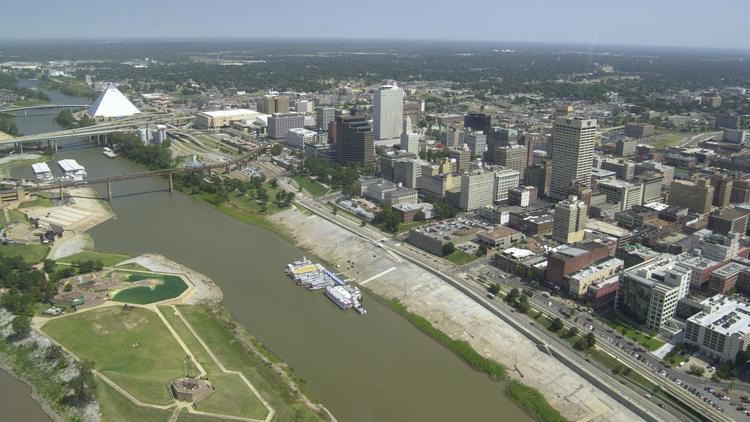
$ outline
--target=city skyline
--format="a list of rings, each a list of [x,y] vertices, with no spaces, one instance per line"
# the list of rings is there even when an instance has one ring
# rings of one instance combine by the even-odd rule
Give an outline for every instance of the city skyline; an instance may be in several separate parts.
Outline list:
[[[206,5],[195,1],[153,3],[137,0],[124,4],[109,4],[104,8],[90,0],[76,0],[63,4],[37,5],[18,3],[6,8],[0,34],[0,41],[37,40],[97,40],[101,41],[159,39],[250,39],[403,40],[518,42],[570,44],[748,49],[750,42],[742,33],[743,18],[750,10],[750,5],[725,1],[710,9],[702,2],[692,0],[685,2],[667,1],[655,3],[639,0],[625,4],[609,4],[605,7],[592,0],[579,1],[574,7],[535,0],[519,3],[479,1],[471,9],[482,13],[466,13],[466,19],[456,19],[452,25],[445,19],[461,11],[457,4],[442,1],[399,3],[389,0],[371,5],[363,4],[353,8],[343,1],[333,1],[320,8],[304,8],[302,3],[293,1],[285,11],[283,23],[274,18],[274,8],[248,10],[246,3],[233,0],[222,4],[224,10],[238,12],[219,14],[211,20],[201,11]],[[711,31],[699,30],[711,21],[722,23],[711,26]],[[423,23],[441,21],[446,25],[427,25]]]

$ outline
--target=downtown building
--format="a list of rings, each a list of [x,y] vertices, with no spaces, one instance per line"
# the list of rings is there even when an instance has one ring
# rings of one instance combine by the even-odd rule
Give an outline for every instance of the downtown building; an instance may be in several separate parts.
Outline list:
[[[359,116],[337,116],[335,121],[336,133],[336,158],[338,162],[343,164],[352,163],[366,166],[374,163],[375,157],[373,131],[371,126],[366,118]]]
[[[316,127],[318,131],[327,131],[329,126],[335,119],[337,110],[333,107],[319,107],[315,110],[316,116]]]
[[[658,332],[667,326],[668,321],[675,315],[678,301],[688,295],[692,273],[690,269],[680,264],[676,256],[668,254],[662,254],[655,258],[629,268],[621,273],[618,293],[616,302],[619,309],[646,328]]]
[[[573,243],[582,241],[584,237],[587,218],[587,207],[584,201],[578,200],[577,196],[571,195],[568,199],[557,203],[555,206],[552,235],[552,239],[561,243]]]
[[[260,113],[268,114],[279,113],[287,113],[290,111],[289,102],[289,97],[269,94],[257,99],[256,104],[256,110]]]
[[[418,154],[419,150],[419,144],[420,134],[412,132],[412,122],[410,117],[406,115],[403,120],[402,132],[400,136],[400,149],[407,152],[411,153]]]
[[[523,175],[527,165],[527,148],[523,146],[515,144],[511,145],[502,146],[496,147],[493,152],[492,150],[494,163],[515,170]]]
[[[495,172],[482,170],[475,170],[464,173],[461,177],[461,188],[459,198],[458,208],[464,211],[473,211],[485,206],[492,204],[495,198],[495,181],[496,177]]]
[[[735,360],[738,351],[746,351],[750,340],[750,305],[743,303],[722,295],[718,295],[701,301],[701,311],[687,319],[684,332],[684,341],[699,348],[701,352],[724,362]]]
[[[396,139],[400,138],[402,128],[404,91],[395,84],[391,85],[384,85],[375,90],[373,96],[373,119],[374,139],[380,140],[385,139]]]
[[[584,186],[590,186],[591,182],[595,139],[597,127],[597,119],[590,119],[557,117],[554,121],[552,139],[552,175],[549,196],[556,199],[566,199],[575,181]]]
[[[288,131],[293,128],[300,128],[304,127],[304,115],[297,113],[274,113],[268,117],[268,137],[272,139],[283,139]]]

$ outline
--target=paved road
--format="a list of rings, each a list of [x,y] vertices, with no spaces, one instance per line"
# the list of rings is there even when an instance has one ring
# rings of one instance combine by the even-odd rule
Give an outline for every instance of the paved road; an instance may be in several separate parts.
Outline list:
[[[609,326],[585,312],[577,312],[568,319],[562,311],[566,308],[570,308],[573,302],[554,296],[546,297],[538,293],[530,300],[538,309],[542,309],[549,315],[560,318],[569,326],[575,326],[583,332],[590,332],[592,326],[594,333],[597,337],[597,343],[602,349],[607,351],[651,381],[662,386],[667,386],[669,390],[683,397],[699,409],[709,412],[717,410],[688,389],[693,388],[711,400],[731,418],[735,420],[750,420],[747,416],[737,410],[726,401],[722,401],[704,390],[704,386],[710,386],[723,392],[725,387],[720,384],[709,382],[702,378],[691,376],[681,372],[669,366],[664,366],[661,360],[630,340],[613,331]],[[522,289],[531,287],[521,281],[519,277],[505,274],[504,284]],[[474,272],[496,279],[500,278],[495,274],[503,272],[493,267],[483,267],[484,272],[478,271],[475,267]],[[680,379],[680,385],[675,384]]]

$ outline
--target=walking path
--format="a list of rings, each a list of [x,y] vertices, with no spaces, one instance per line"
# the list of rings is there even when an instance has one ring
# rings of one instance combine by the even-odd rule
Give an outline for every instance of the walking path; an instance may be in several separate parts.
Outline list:
[[[214,354],[213,352],[176,307],[175,305],[169,305],[195,338],[205,350],[223,373],[238,375],[243,381],[253,392],[267,409],[269,413],[265,419],[266,422],[271,420],[275,414],[275,410],[270,405],[262,396],[252,383],[248,380],[242,372],[230,370],[225,367]],[[179,337],[174,332],[170,325],[170,329],[177,338]],[[163,320],[168,324],[166,319]]]

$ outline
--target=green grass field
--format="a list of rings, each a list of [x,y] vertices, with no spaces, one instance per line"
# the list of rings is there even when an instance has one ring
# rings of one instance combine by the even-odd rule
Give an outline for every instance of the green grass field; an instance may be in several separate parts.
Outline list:
[[[86,250],[64,258],[59,259],[58,262],[65,263],[73,263],[74,261],[101,260],[104,266],[111,267],[121,262],[131,258],[130,256],[122,254],[112,253],[90,250]]]
[[[208,374],[208,379],[213,382],[216,389],[213,393],[198,403],[198,409],[202,411],[224,414],[235,416],[262,419],[267,415],[267,410],[257,397],[237,375],[224,373],[174,312],[170,306],[161,306],[160,310]],[[212,343],[209,347],[213,347]]]
[[[33,200],[22,202],[18,207],[19,209],[35,207],[50,207],[54,206],[53,200],[43,197],[39,197]]]
[[[599,317],[608,325],[631,340],[636,342],[648,350],[653,351],[658,349],[665,344],[653,336],[638,330],[630,325],[619,317],[616,312],[611,310]]]
[[[100,380],[97,383],[96,395],[102,415],[104,416],[103,420],[115,422],[128,422],[132,421],[147,422],[165,422],[169,420],[172,410],[165,410],[146,408],[137,406],[107,384]]]
[[[255,354],[247,351],[241,343],[237,341],[233,334],[221,320],[215,317],[203,306],[187,305],[177,305],[178,309],[209,346],[217,357],[228,369],[242,372],[253,384],[276,411],[276,420],[283,421],[320,421],[324,419],[299,402],[284,381]]]
[[[443,257],[443,258],[455,264],[459,265],[463,265],[473,261],[478,258],[476,255],[467,253],[458,249],[451,253]]]
[[[150,310],[138,308],[125,310],[121,307],[108,307],[51,320],[43,327],[43,331],[81,358],[94,363],[95,368],[144,403],[159,404],[168,404],[173,401],[166,383],[171,380],[195,371],[191,364],[186,365],[184,353],[180,346],[156,314]]]
[[[41,244],[20,245],[12,244],[10,245],[0,245],[0,254],[6,256],[22,256],[26,262],[35,263],[42,261],[47,255],[49,251],[49,246]]]
[[[653,139],[652,145],[658,148],[665,148],[674,145],[678,142],[684,138],[684,136],[678,133],[664,133],[666,134],[656,135]]]
[[[328,190],[326,187],[316,181],[313,180],[306,176],[294,176],[293,180],[306,191],[315,196],[321,196],[325,194]]]
[[[147,279],[158,279],[162,281],[162,284],[153,287],[142,286],[134,287],[122,290],[115,294],[112,298],[113,301],[137,304],[146,304],[153,303],[177,297],[185,291],[188,287],[187,285],[180,277],[171,275],[159,275],[144,273],[133,273],[128,277],[128,281],[137,281]]]

